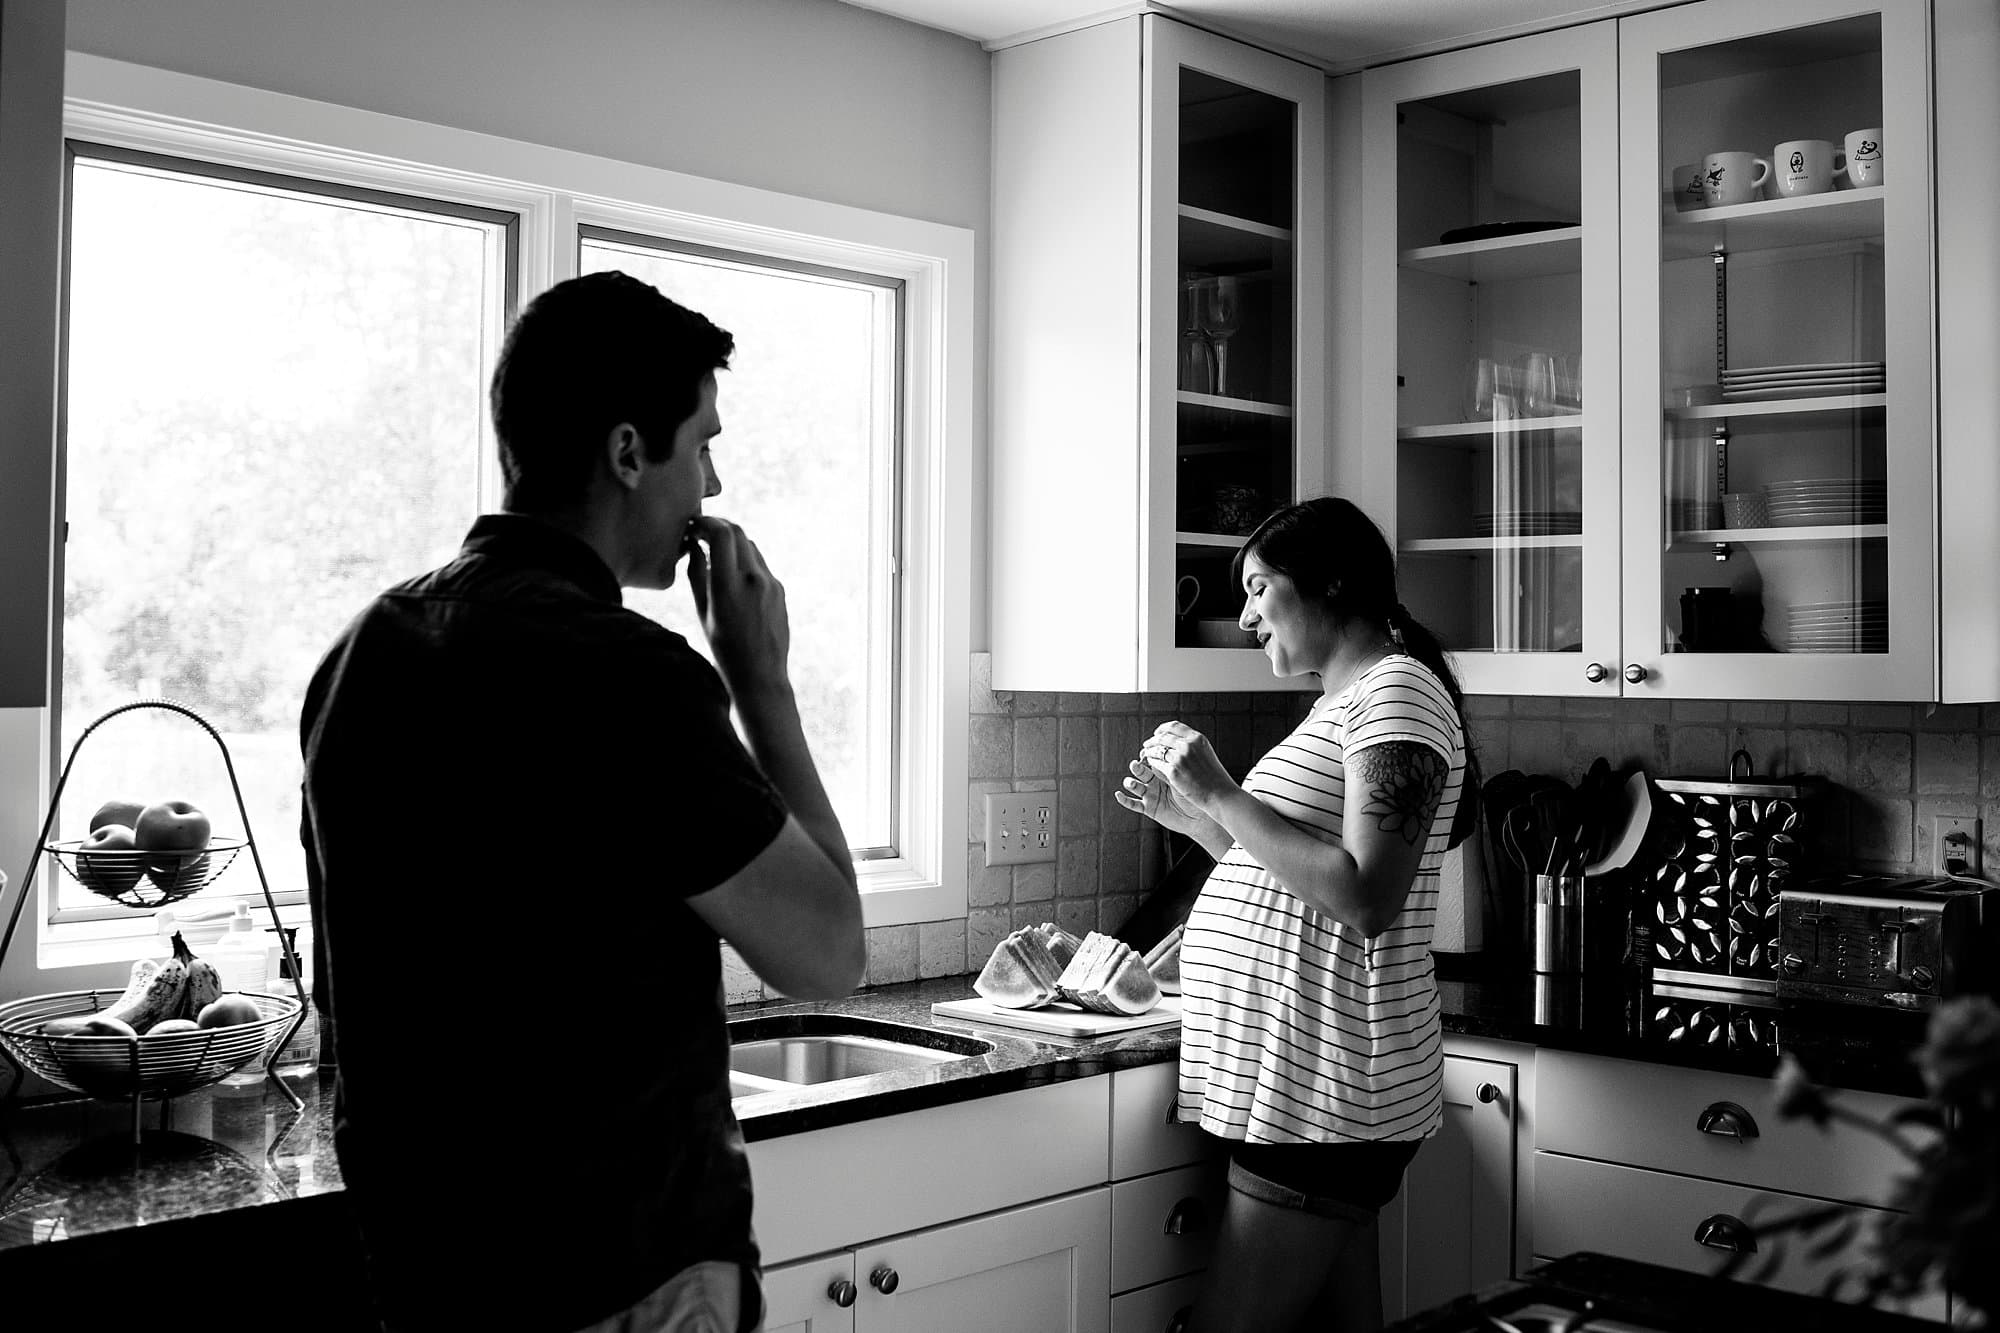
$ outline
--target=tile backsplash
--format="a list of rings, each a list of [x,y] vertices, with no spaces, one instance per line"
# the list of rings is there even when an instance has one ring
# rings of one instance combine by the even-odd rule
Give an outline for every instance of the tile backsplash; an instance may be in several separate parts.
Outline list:
[[[1225,766],[1238,777],[1305,715],[1311,693],[1118,694],[1009,692],[992,690],[990,653],[971,655],[966,918],[869,930],[867,985],[975,972],[1010,929],[1049,919],[1078,934],[1122,925],[1161,872],[1166,846],[1156,828],[1116,804],[1111,793],[1143,737],[1163,721],[1179,718],[1209,736]],[[1746,749],[1760,778],[1817,773],[1831,788],[1816,816],[1823,865],[1872,871],[1929,873],[1931,823],[1939,814],[1981,818],[1985,873],[2000,869],[2000,705],[1603,700],[1495,696],[1469,699],[1474,745],[1487,775],[1513,768],[1576,779],[1598,754],[1618,765],[1637,763],[1657,777],[1723,778],[1733,752]],[[988,867],[984,863],[983,796],[1007,790],[1056,792],[1059,858],[1052,864]],[[726,988],[731,1002],[764,997],[754,976],[725,948]]]

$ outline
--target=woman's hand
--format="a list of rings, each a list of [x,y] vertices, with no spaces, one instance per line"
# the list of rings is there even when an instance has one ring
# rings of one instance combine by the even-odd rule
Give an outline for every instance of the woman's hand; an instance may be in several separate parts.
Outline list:
[[[1140,759],[1169,785],[1178,807],[1195,812],[1210,820],[1215,819],[1215,806],[1220,799],[1237,789],[1204,735],[1178,721],[1169,721],[1161,725],[1141,747]]]
[[[1148,817],[1170,831],[1204,841],[1201,835],[1204,825],[1211,823],[1200,811],[1175,793],[1168,781],[1144,762],[1134,761],[1128,765],[1129,774],[1114,793],[1114,798],[1125,808]]]

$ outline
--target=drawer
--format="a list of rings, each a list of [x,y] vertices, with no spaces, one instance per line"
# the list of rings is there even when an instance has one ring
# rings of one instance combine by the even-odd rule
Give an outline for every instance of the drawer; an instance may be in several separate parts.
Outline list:
[[[1696,1240],[1697,1228],[1720,1213],[1736,1220],[1769,1223],[1799,1208],[1822,1206],[1820,1200],[1538,1151],[1532,1209],[1533,1243],[1537,1255],[1554,1256],[1586,1250],[1711,1275],[1729,1256]],[[1835,1271],[1856,1260],[1858,1249],[1814,1258],[1807,1243],[1788,1236],[1781,1242],[1768,1238],[1756,1242],[1766,1249],[1781,1246],[1782,1261],[1763,1282],[1778,1289],[1816,1295]],[[1945,1319],[1946,1301],[1941,1293],[1897,1309],[1924,1319]],[[1760,1253],[1736,1278],[1743,1281],[1765,1256]],[[1851,1210],[1865,1218],[1883,1210],[1856,1206]],[[1725,1312],[1718,1312],[1717,1327],[1730,1326]]]
[[[1220,1152],[1212,1140],[1192,1125],[1168,1123],[1167,1117],[1177,1097],[1178,1061],[1173,1060],[1112,1073],[1111,1131],[1111,1179],[1116,1180],[1187,1165]]]
[[[1110,1333],[1174,1333],[1183,1323],[1200,1291],[1202,1279],[1197,1275],[1175,1279],[1113,1297],[1111,1304]]]
[[[1773,1105],[1774,1080],[1546,1050],[1537,1055],[1536,1145],[1543,1150],[1856,1203],[1879,1204],[1910,1164],[1892,1147],[1864,1131],[1834,1122],[1823,1130],[1804,1120],[1781,1120]],[[1877,1094],[1842,1092],[1835,1094],[1844,1105],[1874,1119],[1919,1102]],[[1742,1110],[1756,1130],[1755,1136],[1735,1137],[1723,1131],[1740,1116],[1722,1109],[1724,1102]],[[1706,1119],[1713,1122],[1709,1133],[1699,1127]]]
[[[1205,1268],[1221,1221],[1226,1189],[1226,1161],[1218,1159],[1150,1176],[1115,1183],[1112,1187],[1112,1292],[1123,1292]]]

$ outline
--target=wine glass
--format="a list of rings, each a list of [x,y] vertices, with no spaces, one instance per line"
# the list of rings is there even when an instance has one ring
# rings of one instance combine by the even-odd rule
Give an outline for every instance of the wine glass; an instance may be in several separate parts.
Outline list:
[[[1227,368],[1227,340],[1241,329],[1242,307],[1240,279],[1230,276],[1216,276],[1204,286],[1200,306],[1200,328],[1213,345],[1215,360],[1215,393],[1228,396],[1230,389]]]
[[[1200,325],[1200,311],[1206,279],[1199,276],[1188,276],[1181,284],[1178,384],[1182,390],[1198,393],[1207,393],[1213,390],[1213,370],[1210,350],[1202,335]]]

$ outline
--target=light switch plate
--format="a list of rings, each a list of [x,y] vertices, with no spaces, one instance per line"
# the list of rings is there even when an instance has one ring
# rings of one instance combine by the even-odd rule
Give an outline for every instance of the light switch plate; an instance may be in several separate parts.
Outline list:
[[[988,793],[985,797],[985,841],[987,866],[1055,861],[1056,791],[1019,793]]]

